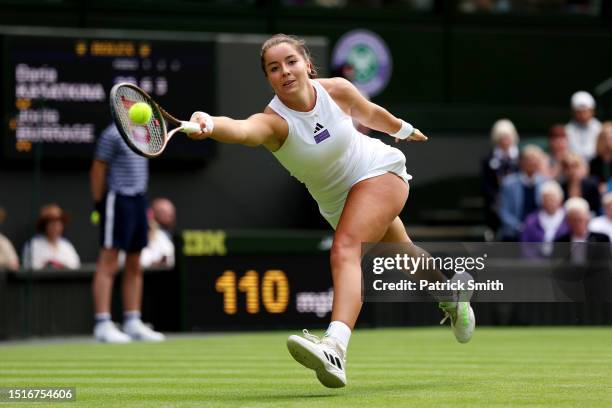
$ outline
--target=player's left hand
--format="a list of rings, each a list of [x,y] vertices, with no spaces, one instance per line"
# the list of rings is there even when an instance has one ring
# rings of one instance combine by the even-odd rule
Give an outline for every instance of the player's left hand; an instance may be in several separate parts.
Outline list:
[[[413,133],[407,138],[403,140],[410,141],[427,141],[428,137],[423,134],[420,130],[415,128]],[[401,141],[402,139],[397,138],[395,139],[396,143]]]

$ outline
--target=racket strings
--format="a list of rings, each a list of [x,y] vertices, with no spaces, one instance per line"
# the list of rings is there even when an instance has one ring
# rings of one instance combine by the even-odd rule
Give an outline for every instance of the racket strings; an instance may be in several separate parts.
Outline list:
[[[136,90],[129,87],[122,86],[117,90],[116,97],[113,101],[114,109],[121,126],[132,144],[138,149],[147,154],[155,154],[161,151],[164,146],[165,136],[162,124],[163,118],[161,118],[157,110],[153,108],[153,116],[147,124],[143,125],[136,124],[131,121],[128,113],[130,108],[134,103],[143,102],[150,104],[149,100]]]

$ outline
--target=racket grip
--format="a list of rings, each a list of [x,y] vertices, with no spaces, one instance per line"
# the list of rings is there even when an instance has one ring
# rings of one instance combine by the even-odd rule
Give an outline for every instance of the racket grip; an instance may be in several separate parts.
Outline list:
[[[201,131],[201,126],[197,123],[186,121],[182,121],[180,127],[181,127],[181,131],[188,134],[191,133],[196,133]]]

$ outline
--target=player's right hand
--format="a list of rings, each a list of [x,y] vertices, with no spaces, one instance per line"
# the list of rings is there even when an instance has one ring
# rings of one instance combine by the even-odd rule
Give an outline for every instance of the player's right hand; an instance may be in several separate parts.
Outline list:
[[[198,123],[202,131],[189,133],[188,136],[193,139],[199,140],[207,138],[211,135],[212,129],[212,118],[207,114],[203,112],[197,111],[191,115],[190,122]]]

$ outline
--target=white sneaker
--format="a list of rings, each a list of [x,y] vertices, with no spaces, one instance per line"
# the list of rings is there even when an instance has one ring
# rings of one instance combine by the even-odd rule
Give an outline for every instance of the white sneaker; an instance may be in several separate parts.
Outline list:
[[[103,322],[97,323],[94,328],[94,336],[97,341],[105,343],[127,343],[131,341],[131,338],[127,335],[119,330],[115,324],[109,320]]]
[[[310,334],[307,330],[303,330],[304,337],[293,335],[288,338],[287,345],[289,351],[295,360],[304,366],[315,371],[318,379],[325,386],[329,388],[337,388],[344,387],[347,383],[345,370],[346,362],[346,352],[340,344],[332,338],[328,337],[324,337],[320,339],[316,336]]]
[[[440,302],[439,307],[446,314],[439,324],[443,324],[446,320],[450,318],[452,330],[458,342],[463,343],[469,342],[475,329],[475,316],[472,308],[469,302]]]
[[[153,330],[142,322],[142,320],[138,319],[131,319],[129,322],[123,325],[123,330],[132,340],[141,341],[156,342],[160,342],[165,340],[165,336],[161,333]]]

